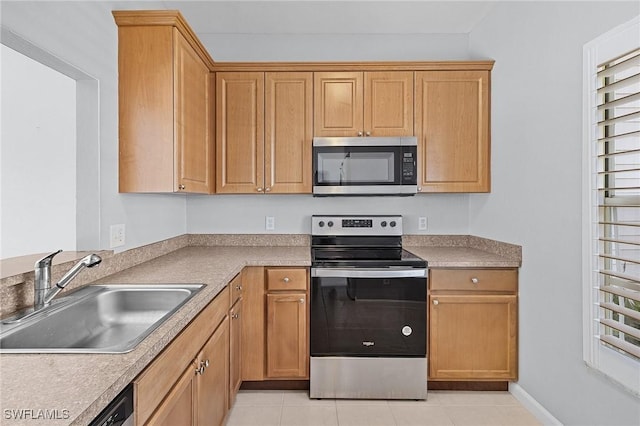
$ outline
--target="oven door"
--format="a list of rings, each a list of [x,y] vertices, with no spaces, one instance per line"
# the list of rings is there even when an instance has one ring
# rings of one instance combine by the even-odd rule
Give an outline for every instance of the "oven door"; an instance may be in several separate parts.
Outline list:
[[[427,283],[426,268],[312,268],[310,335],[310,352],[312,357],[333,356],[366,357],[426,357],[426,301]]]
[[[349,194],[353,195],[374,194],[390,194],[409,195],[417,193],[416,162],[416,146],[401,146],[398,138],[315,138],[313,149],[313,195],[328,195]]]

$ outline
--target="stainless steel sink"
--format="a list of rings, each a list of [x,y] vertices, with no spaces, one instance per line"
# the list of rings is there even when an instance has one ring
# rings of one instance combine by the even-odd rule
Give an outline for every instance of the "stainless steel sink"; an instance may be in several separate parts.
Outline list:
[[[0,326],[0,353],[125,353],[131,351],[147,336],[182,306],[202,288],[201,284],[150,285],[93,285],[85,287],[60,300],[57,304],[43,309],[16,322],[6,321]]]

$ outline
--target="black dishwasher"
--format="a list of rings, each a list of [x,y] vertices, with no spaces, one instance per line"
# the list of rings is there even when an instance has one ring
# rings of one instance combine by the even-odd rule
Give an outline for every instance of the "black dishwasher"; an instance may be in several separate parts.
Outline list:
[[[130,384],[117,396],[109,404],[88,426],[132,426],[134,423],[133,412],[134,414],[133,401],[133,385]]]

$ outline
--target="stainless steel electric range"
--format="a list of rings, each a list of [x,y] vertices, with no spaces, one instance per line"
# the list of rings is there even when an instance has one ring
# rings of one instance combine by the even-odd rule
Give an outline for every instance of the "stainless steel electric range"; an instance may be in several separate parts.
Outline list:
[[[402,216],[312,216],[312,250],[310,325],[310,398],[415,399],[426,399],[427,390],[426,325],[427,262],[402,249]]]

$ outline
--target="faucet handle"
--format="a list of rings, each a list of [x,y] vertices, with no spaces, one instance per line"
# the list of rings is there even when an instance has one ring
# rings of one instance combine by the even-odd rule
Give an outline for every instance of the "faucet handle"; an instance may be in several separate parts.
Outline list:
[[[35,262],[35,268],[43,268],[51,266],[52,261],[54,257],[58,254],[64,250],[59,250],[50,254]]]

